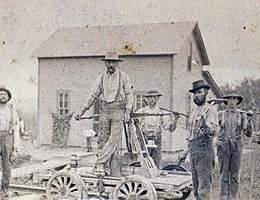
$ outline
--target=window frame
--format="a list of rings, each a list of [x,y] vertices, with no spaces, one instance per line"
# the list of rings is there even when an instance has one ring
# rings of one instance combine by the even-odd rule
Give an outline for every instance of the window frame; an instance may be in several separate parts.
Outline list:
[[[141,108],[146,106],[145,104],[143,107],[143,100],[145,99],[144,95],[147,94],[148,91],[140,90],[136,90],[138,91],[133,91],[134,95],[134,99],[133,110],[136,111]],[[137,95],[141,95],[140,103],[139,101],[138,103],[140,104],[140,108],[138,105],[137,107]]]
[[[70,109],[70,101],[71,103],[70,95],[71,97],[70,93],[72,93],[68,90],[58,90],[56,94],[57,94],[57,112],[58,116],[65,116],[69,115]],[[65,96],[66,94],[67,96],[67,106],[65,106],[65,101],[66,103]],[[61,99],[61,95],[63,95],[62,100],[62,102]],[[60,103],[61,101],[62,103],[62,107]],[[62,115],[61,113],[61,109],[63,113]],[[67,113],[66,111],[67,109]]]
[[[188,71],[191,71],[192,67],[192,60],[193,54],[192,56],[193,52],[193,45],[192,41],[188,41],[187,50],[188,57],[187,58],[187,67]]]

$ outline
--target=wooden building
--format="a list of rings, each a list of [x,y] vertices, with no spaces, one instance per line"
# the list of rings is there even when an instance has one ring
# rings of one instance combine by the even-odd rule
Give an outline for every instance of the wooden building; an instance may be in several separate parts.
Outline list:
[[[169,23],[141,24],[130,25],[86,27],[80,28],[62,28],[54,32],[32,55],[38,58],[39,79],[39,97],[38,102],[39,124],[39,139],[41,144],[51,144],[52,140],[53,127],[53,123],[52,113],[62,116],[80,112],[89,94],[98,75],[104,73],[106,69],[104,63],[99,59],[104,56],[107,51],[117,51],[124,62],[120,63],[120,68],[124,71],[129,74],[134,86],[135,98],[134,109],[141,108],[143,95],[149,90],[157,90],[163,94],[159,103],[162,106],[177,111],[189,113],[192,106],[191,96],[188,91],[191,87],[193,81],[203,78],[213,86],[211,96],[220,96],[221,92],[208,72],[203,71],[203,66],[210,64],[200,31],[199,27],[197,22],[173,22]],[[86,129],[95,127],[97,122],[91,120],[79,122],[72,118],[69,122],[68,144],[72,146],[85,146],[85,140],[82,132]],[[181,147],[184,142],[185,125],[180,125],[175,134],[167,133],[164,138],[165,142],[165,150],[175,150]],[[91,115],[95,112],[94,109],[86,114]],[[175,140],[180,140],[174,145]]]

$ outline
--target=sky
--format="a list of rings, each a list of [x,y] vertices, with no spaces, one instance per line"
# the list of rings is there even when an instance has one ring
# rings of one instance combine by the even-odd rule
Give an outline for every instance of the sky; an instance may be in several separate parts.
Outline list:
[[[0,0],[0,86],[4,85],[12,91],[14,97],[12,101],[17,104],[20,109],[33,112],[37,112],[38,66],[37,59],[31,57],[32,53],[53,33],[59,28],[66,27],[78,27],[108,25],[113,25],[134,24],[185,21],[198,21],[201,32],[211,65],[205,67],[212,75],[218,85],[222,86],[227,83],[237,85],[244,77],[256,79],[260,77],[260,39],[259,20],[260,0],[254,0],[247,1],[241,0],[184,0],[180,1],[172,0],[162,0],[158,1],[138,0],[69,0]]]

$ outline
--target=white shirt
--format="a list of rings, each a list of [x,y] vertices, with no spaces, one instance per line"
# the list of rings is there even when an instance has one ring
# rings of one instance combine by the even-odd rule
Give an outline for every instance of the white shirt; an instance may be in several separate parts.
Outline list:
[[[171,124],[169,116],[165,115],[166,116],[146,116],[142,118],[141,119],[142,132],[152,131],[156,132],[160,132],[164,129],[165,131],[170,124]],[[167,113],[169,112],[164,112],[157,106],[153,107],[155,108],[149,108],[151,107],[147,106],[143,108],[141,108],[136,112],[139,113],[158,114],[162,114]]]
[[[117,100],[125,100],[126,102],[126,108],[131,109],[134,99],[132,88],[133,88],[129,76],[125,73],[121,71],[116,71],[115,73],[110,75],[111,74],[106,73],[102,75],[98,76],[95,83],[93,88],[91,94],[88,99],[85,107],[90,108],[93,104],[96,97],[99,97],[107,102],[113,102]],[[118,99],[116,99],[117,95],[118,93]],[[118,77],[121,75],[121,78]]]
[[[11,131],[13,132],[14,142],[14,149],[15,149],[19,150],[20,146],[19,126],[19,120],[18,113],[13,109],[11,104],[3,104],[1,105],[0,106],[0,131]],[[11,120],[13,120],[12,125],[12,127],[10,127],[11,123],[10,125]]]
[[[9,107],[7,106],[3,106],[5,107],[1,107],[0,110],[0,131],[8,131],[10,130],[11,116],[11,112]]]

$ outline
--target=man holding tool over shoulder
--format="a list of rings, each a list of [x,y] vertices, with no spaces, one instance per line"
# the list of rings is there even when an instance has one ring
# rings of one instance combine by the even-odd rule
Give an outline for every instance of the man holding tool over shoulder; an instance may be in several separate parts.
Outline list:
[[[101,101],[99,121],[99,125],[100,129],[98,137],[98,147],[97,160],[95,164],[95,171],[102,172],[109,174],[112,176],[121,176],[121,159],[118,153],[119,144],[121,144],[121,137],[123,129],[123,122],[128,122],[130,118],[130,114],[134,98],[132,90],[133,87],[130,80],[129,76],[125,73],[118,69],[119,62],[123,61],[118,58],[117,52],[108,52],[105,57],[106,58],[100,59],[104,61],[107,68],[107,72],[99,76],[96,81],[90,96],[87,101],[86,106],[82,110],[81,114],[77,116],[79,118],[92,106],[97,99],[100,99]]]
[[[218,157],[219,161],[220,169],[220,200],[235,200],[238,198],[239,184],[239,174],[242,155],[243,145],[243,139],[244,135],[248,137],[252,136],[254,131],[250,130],[250,124],[253,125],[251,119],[253,113],[242,111],[236,107],[241,104],[243,100],[243,97],[237,94],[230,94],[223,97],[225,99],[227,99],[227,108],[219,112],[219,116],[220,132],[217,136]]]
[[[171,119],[169,115],[173,115],[172,113],[165,109],[159,107],[157,103],[158,103],[159,99],[162,95],[158,91],[152,90],[153,91],[148,91],[146,95],[144,96],[147,100],[148,106],[139,109],[136,113],[140,113],[147,114],[147,116],[141,117],[141,128],[145,138],[149,152],[150,155],[153,159],[158,169],[160,169],[161,160],[162,154],[162,131],[164,130],[172,132],[176,129],[176,125],[179,115],[175,113],[175,117],[171,123]],[[148,144],[150,140],[154,140],[152,144]],[[155,114],[154,117],[150,115]]]
[[[188,141],[188,148],[183,155],[179,159],[179,163],[184,162],[189,151],[190,155],[191,169],[194,193],[196,200],[211,200],[211,195],[212,177],[214,165],[214,149],[212,140],[213,140],[214,135],[218,133],[219,129],[217,112],[212,105],[219,102],[213,100],[209,105],[206,100],[208,93],[211,87],[202,80],[199,80],[192,83],[193,87],[189,92],[193,94],[193,101],[196,105],[194,109],[192,110],[189,118],[188,135],[187,139]]]

